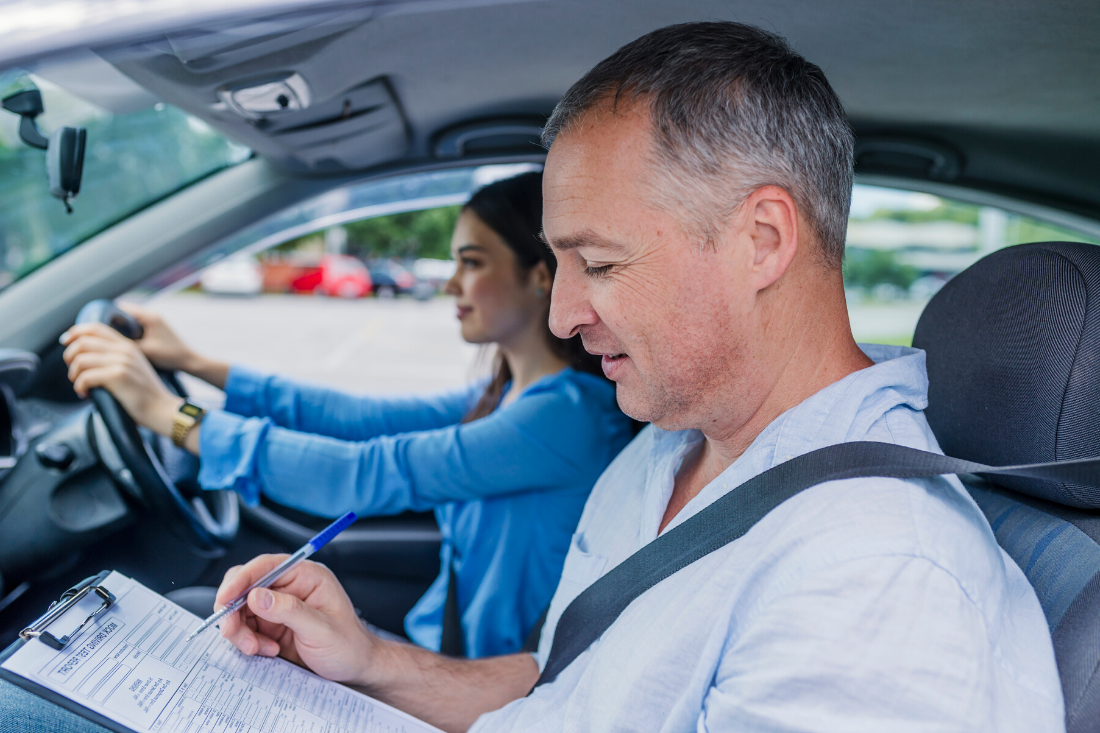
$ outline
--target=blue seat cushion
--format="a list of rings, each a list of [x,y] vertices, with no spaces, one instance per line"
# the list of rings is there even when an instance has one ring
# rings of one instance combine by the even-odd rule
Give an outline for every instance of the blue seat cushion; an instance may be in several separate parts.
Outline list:
[[[1049,624],[1066,705],[1067,733],[1078,733],[1100,729],[1100,592],[1100,516],[1028,497],[967,476],[964,483],[990,523],[999,544],[1023,571],[1035,590]]]

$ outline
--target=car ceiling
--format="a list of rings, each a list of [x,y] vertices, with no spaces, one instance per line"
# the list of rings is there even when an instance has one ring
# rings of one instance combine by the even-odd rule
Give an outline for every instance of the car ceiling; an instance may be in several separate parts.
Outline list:
[[[785,36],[797,50],[823,68],[846,106],[859,140],[857,171],[947,182],[1047,204],[1095,218],[1100,217],[1100,84],[1100,4],[1094,0],[965,2],[928,0],[883,3],[879,0],[773,0],[769,2],[536,0],[524,2],[456,2],[331,5],[279,16],[175,28],[172,33],[95,45],[95,54],[113,65],[115,104],[125,106],[127,78],[157,98],[179,106],[297,175],[328,175],[487,153],[540,154],[531,137],[563,92],[591,66],[628,41],[663,25],[685,21],[727,19],[759,25]],[[263,122],[245,119],[219,99],[218,91],[280,79],[293,73],[306,82],[311,103],[305,109],[269,115]],[[36,62],[41,74],[65,77],[65,63],[47,59]]]

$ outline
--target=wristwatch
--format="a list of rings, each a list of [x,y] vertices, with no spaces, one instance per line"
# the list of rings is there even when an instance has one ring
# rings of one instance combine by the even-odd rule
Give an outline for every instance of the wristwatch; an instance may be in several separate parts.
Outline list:
[[[174,415],[171,437],[172,443],[178,447],[183,448],[186,439],[191,430],[201,422],[206,413],[206,410],[186,400]]]

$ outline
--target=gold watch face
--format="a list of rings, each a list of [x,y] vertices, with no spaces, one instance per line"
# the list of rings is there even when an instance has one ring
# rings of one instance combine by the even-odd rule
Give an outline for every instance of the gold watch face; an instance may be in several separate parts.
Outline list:
[[[180,412],[193,418],[198,418],[204,414],[205,410],[189,402],[185,402],[179,409]]]

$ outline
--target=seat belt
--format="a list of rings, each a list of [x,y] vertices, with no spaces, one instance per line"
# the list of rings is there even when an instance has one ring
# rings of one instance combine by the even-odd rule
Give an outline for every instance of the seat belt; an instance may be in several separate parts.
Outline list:
[[[689,519],[650,542],[589,586],[571,602],[559,619],[547,662],[534,688],[552,681],[610,627],[626,607],[646,590],[699,559],[741,537],[774,508],[804,490],[827,481],[866,477],[917,478],[959,473],[1015,476],[1100,487],[1100,458],[1003,467],[994,467],[892,444],[873,442],[849,442],[826,447],[788,460],[744,482]]]

